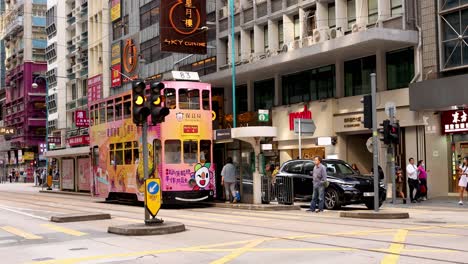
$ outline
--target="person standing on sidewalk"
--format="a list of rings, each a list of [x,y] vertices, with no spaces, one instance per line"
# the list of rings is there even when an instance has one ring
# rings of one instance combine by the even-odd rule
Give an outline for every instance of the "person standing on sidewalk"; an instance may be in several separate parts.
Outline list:
[[[403,191],[404,183],[405,183],[403,175],[402,168],[399,166],[397,166],[395,172],[396,170],[396,191],[398,195],[402,198],[403,202],[403,204],[406,204],[406,199],[405,195]]]
[[[417,165],[419,173],[418,177],[420,185],[420,193],[423,198],[424,201],[427,200],[427,190],[428,192],[427,185],[427,172],[425,168],[425,164],[423,160],[419,160]]]
[[[317,155],[314,159],[315,166],[312,173],[313,179],[313,191],[312,200],[310,206],[310,212],[323,212],[324,207],[325,191],[325,184],[327,180],[327,174],[325,166],[321,163],[323,159]],[[319,209],[316,211],[317,201],[319,205]]]
[[[414,158],[410,158],[406,169],[408,180],[409,187],[410,191],[409,196],[412,204],[413,203],[419,202],[420,195],[419,186],[418,174],[418,170],[415,164],[414,163]],[[416,193],[414,197],[414,190],[416,190]]]
[[[464,157],[462,166],[461,164],[458,171],[460,177],[458,185],[459,185],[460,198],[459,205],[463,205],[463,196],[466,189],[467,191],[468,185],[468,157]]]
[[[236,195],[236,191],[235,187],[236,183],[236,169],[234,165],[231,157],[226,158],[226,163],[223,168],[221,172],[222,180],[221,184],[224,186],[226,198],[225,196],[226,202],[226,203],[230,203],[231,200],[234,204],[235,203],[237,202]],[[230,199],[230,194],[232,195],[231,197]]]

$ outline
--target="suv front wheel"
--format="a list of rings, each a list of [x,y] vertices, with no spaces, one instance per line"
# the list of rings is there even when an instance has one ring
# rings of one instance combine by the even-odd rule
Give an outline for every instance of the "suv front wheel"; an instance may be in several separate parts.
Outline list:
[[[337,191],[335,189],[331,188],[327,188],[326,190],[325,197],[325,208],[329,210],[335,209],[339,209],[341,208],[341,204],[339,199],[339,195]]]

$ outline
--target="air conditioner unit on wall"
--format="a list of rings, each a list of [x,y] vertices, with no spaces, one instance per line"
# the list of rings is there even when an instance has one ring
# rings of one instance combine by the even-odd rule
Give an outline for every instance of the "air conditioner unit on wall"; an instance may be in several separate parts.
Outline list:
[[[310,37],[303,38],[302,41],[302,47],[310,46],[314,44],[313,36],[308,36]]]
[[[228,8],[229,7],[225,6],[221,8],[220,11],[220,17],[223,18],[228,16]]]
[[[353,33],[366,30],[367,29],[365,25],[360,25],[356,23],[351,26],[351,30]]]
[[[313,31],[313,39],[315,43],[317,43],[325,41],[329,39],[329,29],[317,29]]]
[[[335,38],[343,36],[344,34],[341,29],[342,28],[333,28],[331,29],[330,30],[330,39],[335,39]]]

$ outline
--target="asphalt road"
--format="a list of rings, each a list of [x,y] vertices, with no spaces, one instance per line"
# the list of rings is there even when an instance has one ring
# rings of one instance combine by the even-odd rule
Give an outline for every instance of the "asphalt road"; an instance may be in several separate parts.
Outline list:
[[[162,209],[159,214],[164,220],[183,222],[187,228],[185,232],[163,236],[126,237],[107,233],[108,226],[143,222],[143,211],[141,206],[110,204],[89,197],[41,193],[29,184],[0,184],[0,263],[53,263],[57,264],[94,263],[152,263],[211,263],[215,264],[232,263],[378,263],[386,264],[399,263],[468,263],[468,208],[430,204],[398,208],[387,206],[386,211],[396,210],[409,212],[412,218],[404,220],[368,220],[339,218],[337,211],[329,211],[319,214],[300,211],[266,212],[216,208],[192,208]],[[103,212],[112,214],[112,220],[106,220],[60,224],[47,221],[51,216],[76,212]],[[361,208],[347,210],[361,210]]]

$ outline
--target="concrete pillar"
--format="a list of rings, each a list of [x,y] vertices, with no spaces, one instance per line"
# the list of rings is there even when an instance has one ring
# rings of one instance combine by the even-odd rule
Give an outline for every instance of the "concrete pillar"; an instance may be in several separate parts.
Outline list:
[[[390,1],[386,0],[378,0],[378,14],[379,26],[382,26],[382,21],[387,19],[390,18],[391,14],[391,5]]]
[[[317,29],[321,30],[322,29],[327,29],[329,28],[328,21],[328,4],[329,3],[321,1],[323,2],[317,2],[316,19],[316,21]]]
[[[303,38],[308,35],[307,34],[306,29],[307,31],[306,23],[307,17],[306,19],[306,14],[303,8],[299,8],[299,27],[300,39],[304,39]]]
[[[264,39],[263,26],[259,25],[255,25],[254,28],[254,52],[256,56],[257,56],[264,53]]]
[[[274,79],[274,87],[275,91],[274,102],[274,106],[277,106],[282,105],[282,82],[281,75],[279,74],[275,74]]]
[[[288,44],[294,41],[294,20],[292,15],[283,15],[283,28],[284,44]]]
[[[254,81],[252,80],[248,80],[247,83],[247,95],[248,111],[254,111]]]
[[[347,29],[348,25],[347,24],[347,1],[345,0],[336,0],[335,2],[335,6],[336,28],[341,28],[343,32]]]
[[[225,107],[224,108],[225,114],[232,114],[232,106],[233,108],[232,99],[232,84],[233,83],[229,82],[229,85],[225,86],[224,89],[224,103]]]
[[[281,47],[279,47],[278,39],[278,25],[277,21],[268,20],[268,27],[269,31],[268,35],[269,41],[269,50],[272,51],[277,50]]]
[[[383,91],[387,90],[387,83],[386,58],[386,54],[384,50],[378,49],[376,52],[376,61],[377,87],[377,91]]]
[[[217,66],[218,68],[222,66],[227,64],[227,62],[229,55],[227,52],[228,46],[225,40],[221,39],[218,39],[216,40],[217,44]]]
[[[368,22],[368,0],[356,0],[356,21],[359,26],[366,26]]]
[[[337,59],[335,63],[335,79],[336,77],[335,83],[336,87],[335,96],[339,98],[343,97],[345,96],[344,79],[345,74],[344,71],[344,61],[339,59]]]
[[[241,61],[248,60],[250,55],[250,30],[247,30],[241,29],[240,33],[241,35],[241,44],[240,42],[241,48]]]

